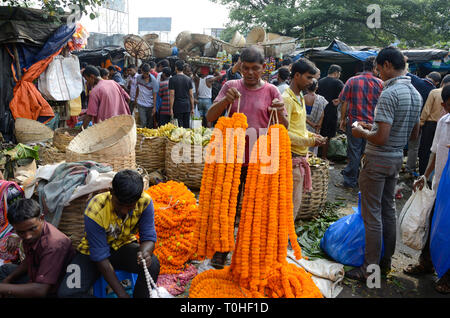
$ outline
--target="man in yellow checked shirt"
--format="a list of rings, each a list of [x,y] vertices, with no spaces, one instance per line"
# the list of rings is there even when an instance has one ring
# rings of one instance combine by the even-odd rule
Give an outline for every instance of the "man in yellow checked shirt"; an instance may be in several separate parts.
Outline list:
[[[288,131],[291,142],[291,146],[293,166],[293,199],[294,207],[293,216],[295,222],[302,200],[302,196],[303,192],[311,191],[311,174],[309,165],[306,159],[309,147],[315,147],[324,145],[327,139],[319,135],[312,133],[307,130],[306,121],[307,116],[306,112],[305,103],[302,91],[312,84],[314,78],[318,70],[313,63],[306,59],[302,58],[292,66],[291,73],[291,82],[290,87],[285,90],[282,96],[288,115],[289,126]]]
[[[134,298],[149,298],[149,292],[146,282],[144,271],[141,262],[141,256],[145,261],[152,279],[156,282],[159,274],[160,266],[158,259],[153,253],[157,239],[154,221],[154,207],[151,197],[143,191],[143,179],[137,172],[130,170],[124,170],[117,173],[113,179],[111,191],[96,196],[89,202],[85,214],[85,228],[86,234],[78,247],[78,252],[69,268],[78,268],[81,275],[78,286],[74,282],[74,273],[69,271],[60,286],[58,296],[62,298],[74,297],[79,298],[89,297],[88,291],[101,274],[119,298],[130,298],[115,275],[115,269],[139,274],[134,289]],[[136,236],[139,231],[139,245]]]

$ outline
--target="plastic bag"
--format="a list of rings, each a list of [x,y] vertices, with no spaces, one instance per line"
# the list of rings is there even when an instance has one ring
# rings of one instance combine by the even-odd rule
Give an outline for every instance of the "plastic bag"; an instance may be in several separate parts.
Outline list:
[[[57,101],[70,101],[80,96],[83,89],[82,78],[79,65],[79,60],[77,56],[73,55],[66,57],[60,55],[55,57],[44,72],[40,75],[38,83],[39,90],[47,99]]]
[[[338,160],[342,160],[347,158],[347,137],[344,135],[340,135],[330,140],[329,145],[327,156],[330,159]]]
[[[436,204],[431,229],[430,251],[433,265],[439,278],[441,278],[450,268],[450,198],[449,194],[450,184],[450,160],[448,160],[445,168],[442,174],[437,193]]]
[[[365,228],[361,213],[361,194],[359,194],[359,200],[358,207],[353,209],[356,213],[342,218],[329,226],[320,243],[321,249],[329,256],[336,261],[342,264],[355,267],[363,266],[365,253]],[[383,255],[384,250],[382,250]]]
[[[426,181],[423,189],[413,193],[406,203],[401,212],[399,217],[401,237],[404,244],[409,247],[418,250],[422,250],[426,244],[429,232],[429,226],[430,222],[429,217],[434,204],[435,196],[434,191],[429,188]]]

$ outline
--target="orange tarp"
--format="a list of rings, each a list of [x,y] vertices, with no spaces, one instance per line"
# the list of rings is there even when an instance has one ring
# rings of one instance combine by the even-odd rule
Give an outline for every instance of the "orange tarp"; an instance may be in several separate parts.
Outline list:
[[[10,104],[10,109],[14,118],[14,119],[21,118],[36,120],[40,117],[55,117],[53,110],[46,100],[42,96],[36,87],[32,82],[36,79],[44,72],[55,56],[59,55],[60,51],[59,49],[56,53],[44,60],[42,60],[32,65],[24,74],[21,80],[17,82],[14,91],[14,96]]]

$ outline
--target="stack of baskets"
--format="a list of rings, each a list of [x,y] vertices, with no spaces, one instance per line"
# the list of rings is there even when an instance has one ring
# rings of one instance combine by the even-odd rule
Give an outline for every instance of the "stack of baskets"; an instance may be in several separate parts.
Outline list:
[[[66,160],[66,149],[69,144],[81,130],[76,128],[60,128],[55,130],[53,138],[53,145],[48,144],[43,147],[41,145],[39,152],[40,161],[43,165],[59,163]]]
[[[190,149],[190,154],[181,153],[180,149],[175,148],[178,144],[180,147],[185,146],[181,143],[177,143],[167,140],[166,146],[165,163],[166,174],[169,180],[172,180],[185,183],[183,184],[192,189],[200,189],[201,185],[204,163],[203,155],[205,147],[203,147],[196,145],[187,145]],[[178,163],[172,159],[180,157],[183,155],[182,162]]]
[[[23,144],[32,143],[44,142],[53,138],[53,131],[48,127],[41,123],[37,121],[23,118],[17,118],[15,121],[15,135],[18,142]]]
[[[142,167],[150,173],[156,170],[163,169],[165,168],[165,156],[166,138],[160,137],[146,137],[138,133],[137,140],[135,149],[136,155],[136,163]]]
[[[301,206],[297,216],[300,219],[310,219],[317,215],[320,211],[325,205],[327,200],[329,177],[329,162],[316,157],[310,158],[310,164],[312,184],[312,192],[303,194]]]
[[[136,169],[136,157],[135,150],[137,134],[135,121],[133,117],[129,115],[120,115],[109,119],[97,124],[83,131],[72,140],[66,150],[66,161],[71,162],[86,161],[88,160],[103,164],[108,164],[112,166],[114,171],[119,171],[125,169]]]

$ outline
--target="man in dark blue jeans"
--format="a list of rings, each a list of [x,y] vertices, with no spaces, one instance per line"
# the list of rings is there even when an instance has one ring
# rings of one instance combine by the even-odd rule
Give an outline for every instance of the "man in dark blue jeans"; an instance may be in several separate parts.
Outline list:
[[[348,144],[347,153],[349,161],[345,169],[341,172],[344,178],[344,182],[338,186],[349,188],[358,188],[358,183],[359,169],[362,156],[364,152],[367,143],[366,139],[361,138],[357,138],[352,135],[352,124],[355,122],[363,122],[367,124],[373,124],[374,115],[374,111],[383,87],[383,82],[374,75],[375,67],[374,62],[376,57],[369,57],[364,63],[364,71],[361,75],[350,78],[347,82],[339,98],[342,102],[340,129],[346,131]]]

